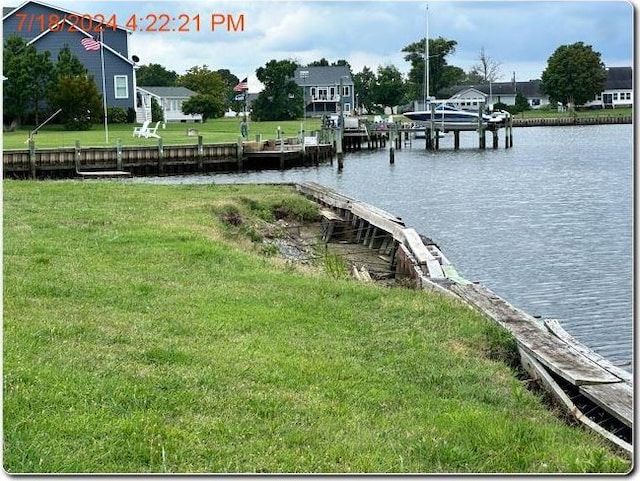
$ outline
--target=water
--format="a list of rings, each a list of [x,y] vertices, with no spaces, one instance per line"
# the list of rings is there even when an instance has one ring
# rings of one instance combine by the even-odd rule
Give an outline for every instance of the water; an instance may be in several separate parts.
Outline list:
[[[395,164],[390,165],[388,150],[366,151],[346,155],[343,170],[338,173],[337,164],[291,170],[136,179],[143,182],[226,183],[315,181],[402,217],[406,225],[434,239],[459,272],[468,279],[481,282],[518,307],[531,314],[558,319],[566,330],[583,343],[613,362],[631,370],[632,350],[632,276],[633,130],[631,125],[605,125],[552,128],[547,127],[514,129],[514,149],[503,149],[503,138],[498,150],[477,150],[477,134],[461,133],[461,151],[454,151],[452,134],[442,139],[439,153],[424,150],[424,140],[415,140],[412,147],[396,151]]]

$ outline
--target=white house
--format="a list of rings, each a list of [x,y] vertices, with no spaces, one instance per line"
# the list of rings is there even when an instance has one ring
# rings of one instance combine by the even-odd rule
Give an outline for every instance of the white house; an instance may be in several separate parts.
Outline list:
[[[136,90],[136,121],[141,123],[147,120],[151,120],[151,108],[152,98],[157,101],[163,112],[163,123],[176,121],[185,122],[198,122],[202,121],[202,114],[184,114],[182,111],[182,103],[197,93],[185,87],[166,87],[146,86],[142,87],[138,86]]]
[[[475,86],[457,86],[442,92],[440,92],[450,96],[447,101],[461,109],[476,111],[481,103],[485,105],[491,105],[497,103],[502,103],[506,105],[515,105],[516,95],[519,93],[527,99],[532,109],[536,109],[549,104],[549,96],[541,92],[541,80],[532,80],[521,82],[497,82]]]
[[[633,76],[632,67],[610,67],[606,69],[607,73],[607,77],[605,85],[605,90],[592,101],[587,103],[585,107],[598,108],[633,107]]]

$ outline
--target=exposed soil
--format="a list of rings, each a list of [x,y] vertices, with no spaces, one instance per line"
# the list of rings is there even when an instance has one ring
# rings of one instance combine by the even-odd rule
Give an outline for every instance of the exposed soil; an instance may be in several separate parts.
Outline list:
[[[388,257],[382,256],[375,250],[370,249],[362,245],[350,243],[344,240],[334,239],[326,243],[322,239],[322,228],[319,222],[299,224],[280,220],[273,224],[272,236],[268,229],[262,232],[266,236],[263,242],[277,247],[279,255],[287,261],[311,266],[322,270],[327,268],[325,259],[328,252],[334,258],[341,259],[346,272],[351,274],[355,267],[365,280],[370,277],[372,281],[384,285],[396,285],[393,274],[389,269],[390,261]]]

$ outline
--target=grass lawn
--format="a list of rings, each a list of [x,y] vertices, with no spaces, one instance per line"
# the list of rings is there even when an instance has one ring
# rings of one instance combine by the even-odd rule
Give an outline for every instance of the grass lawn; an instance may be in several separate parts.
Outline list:
[[[275,209],[299,220],[316,208],[287,187],[259,186],[165,186],[96,181],[31,182],[4,181],[4,287],[3,402],[4,468],[9,473],[516,473],[629,472],[631,464],[613,454],[594,433],[567,424],[518,378],[505,362],[513,342],[494,325],[456,301],[433,294],[362,284],[284,263],[260,242],[259,219],[272,220]],[[240,225],[222,222],[232,214]]]
[[[133,138],[132,133],[135,125],[129,124],[108,124],[109,143],[107,143],[103,125],[95,125],[90,131],[66,131],[63,126],[54,124],[45,126],[34,135],[36,148],[74,147],[77,139],[82,147],[111,145],[115,147],[118,138],[124,146],[147,145],[157,145],[158,139]],[[160,126],[157,133],[162,137],[164,145],[189,144],[198,144],[197,136],[187,136],[187,130],[194,129],[203,137],[203,143],[214,143],[237,142],[240,132],[240,118],[222,118],[209,120],[204,123],[167,123],[165,129]],[[314,118],[304,121],[260,122],[249,122],[249,140],[255,140],[256,135],[260,134],[266,139],[274,139],[277,135],[277,128],[281,127],[282,134],[287,137],[296,137],[304,124],[306,132],[320,129],[321,119]],[[34,128],[26,126],[14,132],[4,132],[3,137],[3,149],[26,149],[30,130]]]

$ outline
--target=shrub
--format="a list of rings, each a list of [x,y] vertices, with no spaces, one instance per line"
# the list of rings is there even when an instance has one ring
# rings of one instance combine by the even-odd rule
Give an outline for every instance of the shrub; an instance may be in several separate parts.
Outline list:
[[[127,123],[128,119],[127,111],[120,107],[107,107],[107,116],[108,122],[114,124]]]

